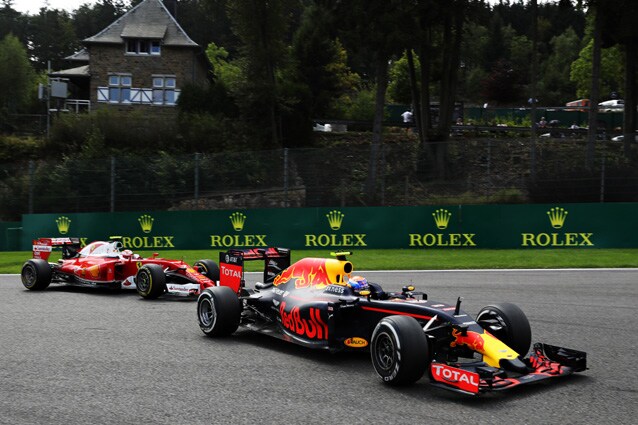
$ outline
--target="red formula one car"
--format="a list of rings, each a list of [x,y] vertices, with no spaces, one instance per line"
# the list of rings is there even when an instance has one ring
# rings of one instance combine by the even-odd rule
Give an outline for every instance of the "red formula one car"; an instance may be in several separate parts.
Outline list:
[[[203,289],[215,286],[219,278],[219,269],[217,264],[211,260],[199,260],[191,266],[180,260],[159,259],[156,254],[149,258],[144,258],[124,248],[117,238],[107,241],[95,241],[81,248],[79,238],[41,238],[33,241],[33,257],[22,266],[21,277],[23,285],[30,290],[44,290],[52,283],[118,289],[135,289],[144,298],[153,299],[165,294],[184,297],[197,297]],[[54,248],[61,248],[63,257],[55,264],[47,261]]]
[[[239,326],[308,347],[333,351],[370,349],[373,368],[384,382],[391,385],[413,383],[427,373],[433,385],[467,394],[509,389],[521,385],[586,370],[586,353],[541,343],[534,344],[532,352],[528,355],[531,344],[531,328],[525,315],[516,305],[508,303],[491,304],[481,309],[475,319],[462,310],[460,297],[452,304],[431,300],[411,286],[404,286],[401,292],[387,292],[379,285],[353,275],[353,266],[344,253],[338,253],[336,259],[304,258],[290,265],[290,251],[277,248],[263,250],[233,250],[220,254],[221,286],[205,289],[198,299],[197,313],[200,330],[212,337],[231,335]],[[257,283],[253,289],[246,288],[243,267],[245,259],[263,259],[265,263],[263,283]]]

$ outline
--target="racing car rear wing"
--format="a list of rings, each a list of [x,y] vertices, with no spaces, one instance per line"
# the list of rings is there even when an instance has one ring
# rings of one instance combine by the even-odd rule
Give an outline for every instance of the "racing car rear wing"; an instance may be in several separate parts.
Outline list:
[[[281,271],[290,266],[290,250],[285,248],[271,247],[267,248],[231,249],[225,252],[220,252],[219,260],[220,272],[220,286],[227,286],[233,289],[236,293],[240,294],[241,290],[245,285],[244,272],[244,261],[264,260],[263,283],[270,283]]]
[[[60,247],[62,252],[62,258],[65,259],[75,257],[81,246],[80,239],[78,238],[40,238],[32,240],[32,246],[33,258],[48,260],[51,253],[54,248]]]

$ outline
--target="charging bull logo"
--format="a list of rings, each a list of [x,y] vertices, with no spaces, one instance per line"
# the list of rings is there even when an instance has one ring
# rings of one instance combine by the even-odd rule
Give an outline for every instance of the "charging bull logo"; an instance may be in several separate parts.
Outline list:
[[[286,310],[286,302],[282,302],[280,305],[279,310],[282,326],[298,335],[311,339],[326,340],[328,339],[328,327],[321,317],[320,310],[316,308],[309,308],[309,318],[302,318],[299,307],[297,306],[293,307],[288,313]]]
[[[275,278],[273,284],[276,286],[286,283],[295,278],[295,288],[303,288],[318,285],[328,285],[331,283],[325,267],[325,261],[322,259],[316,259],[308,258],[303,260],[304,264],[300,264],[298,263],[288,268]]]
[[[465,335],[458,329],[453,329],[452,336],[456,339],[450,343],[451,348],[456,346],[465,345],[475,351],[482,352],[484,351],[485,342],[481,334],[471,331],[467,331]]]

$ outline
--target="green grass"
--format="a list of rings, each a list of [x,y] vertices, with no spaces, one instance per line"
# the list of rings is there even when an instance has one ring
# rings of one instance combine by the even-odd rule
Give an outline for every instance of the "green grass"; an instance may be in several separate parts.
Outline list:
[[[638,267],[638,249],[554,249],[532,250],[475,250],[471,249],[453,250],[398,250],[357,250],[349,258],[353,263],[356,270],[464,269],[545,268],[617,268]],[[190,264],[200,259],[207,258],[218,261],[218,251],[206,250],[168,250],[158,252],[162,258],[181,259]],[[31,257],[31,252],[0,252],[0,273],[19,273],[23,263]],[[304,257],[330,257],[330,250],[292,250],[292,262]],[[246,269],[250,271],[260,271],[263,266],[263,262],[248,262]],[[48,261],[56,261],[59,257],[59,252],[54,252]],[[141,256],[150,256],[153,252],[138,251]]]

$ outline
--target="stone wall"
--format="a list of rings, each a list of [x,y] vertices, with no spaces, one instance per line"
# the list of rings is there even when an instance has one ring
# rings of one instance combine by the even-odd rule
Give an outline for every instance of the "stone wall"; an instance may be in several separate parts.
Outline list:
[[[200,85],[208,84],[207,75],[208,71],[197,54],[197,50],[190,48],[178,48],[162,46],[161,55],[135,55],[125,53],[125,44],[117,45],[96,45],[89,46],[91,80],[90,91],[91,109],[97,109],[104,107],[115,107],[121,110],[148,108],[158,108],[158,105],[116,105],[97,102],[97,87],[108,87],[109,79],[109,74],[118,73],[127,73],[132,75],[132,88],[152,88],[152,79],[154,75],[170,75],[176,77],[176,89],[179,90],[189,83]],[[174,106],[167,106],[161,109],[174,109]]]

